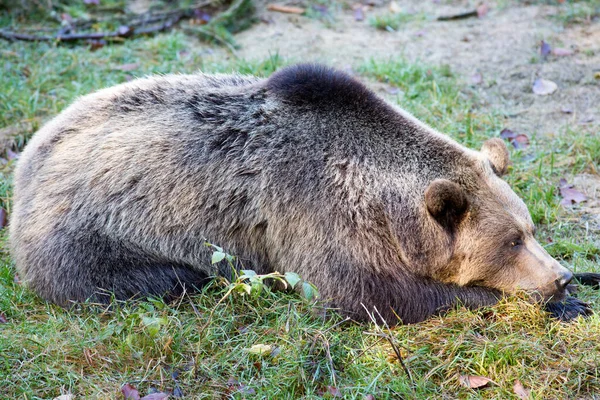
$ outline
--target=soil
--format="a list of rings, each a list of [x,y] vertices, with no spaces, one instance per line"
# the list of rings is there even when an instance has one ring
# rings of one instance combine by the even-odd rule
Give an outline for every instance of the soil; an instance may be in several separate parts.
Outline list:
[[[448,64],[453,72],[479,93],[483,108],[499,112],[506,117],[506,127],[529,136],[557,134],[567,125],[579,125],[587,131],[597,134],[600,123],[600,80],[593,76],[600,71],[600,23],[578,24],[564,27],[556,16],[559,12],[557,6],[512,4],[501,6],[489,2],[489,11],[483,17],[440,22],[435,18],[442,15],[453,15],[476,8],[472,3],[458,1],[451,4],[436,4],[434,0],[397,2],[402,12],[416,15],[414,20],[405,23],[395,32],[380,31],[369,25],[368,18],[390,13],[388,1],[367,11],[365,21],[355,21],[352,10],[341,7],[331,7],[329,22],[320,19],[267,11],[259,2],[259,15],[263,22],[236,36],[236,41],[241,45],[240,56],[247,59],[260,58],[276,53],[285,58],[300,61],[321,61],[345,69],[370,57],[383,58],[398,56],[435,65]],[[558,84],[558,90],[550,96],[533,95],[532,86],[537,77],[550,80]],[[542,39],[552,47],[568,49],[575,53],[570,56],[549,56],[545,59],[539,54]],[[483,81],[477,85],[475,75],[480,75]]]

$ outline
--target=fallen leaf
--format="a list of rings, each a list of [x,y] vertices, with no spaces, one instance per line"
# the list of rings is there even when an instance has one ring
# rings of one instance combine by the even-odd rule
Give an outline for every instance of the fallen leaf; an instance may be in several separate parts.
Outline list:
[[[253,395],[256,393],[254,388],[241,384],[240,383],[240,387],[238,391],[239,393],[247,395]]]
[[[375,399],[374,395],[370,394],[366,395],[363,398],[363,400],[375,400]]]
[[[471,80],[473,84],[478,85],[482,83],[483,81],[482,74],[480,73],[476,73],[471,76]]]
[[[343,396],[341,392],[338,388],[332,386],[328,386],[326,391],[334,397],[340,398],[343,397]]]
[[[243,350],[250,354],[261,355],[270,355],[273,350],[273,346],[264,344],[257,344]]]
[[[0,229],[4,228],[7,224],[8,222],[7,213],[5,209],[4,208],[0,208]]]
[[[561,205],[566,206],[586,201],[587,197],[582,193],[575,189],[573,185],[567,183],[566,179],[562,178],[559,182],[559,188],[560,194],[563,199],[560,203]]]
[[[558,88],[557,84],[549,80],[539,78],[534,81],[533,87],[533,93],[537,95],[549,95],[555,92]]]
[[[482,3],[478,5],[476,9],[478,19],[483,17],[488,13],[489,9],[487,3]]]
[[[510,142],[516,149],[521,149],[525,148],[529,146],[529,139],[526,135],[522,134],[518,134],[517,136],[513,138]]]
[[[595,73],[594,71],[594,78],[596,79],[600,79],[600,71],[596,71]]]
[[[323,16],[326,16],[328,13],[328,7],[324,5],[317,4],[313,4],[312,6],[313,10],[317,11],[317,12]]]
[[[509,141],[513,139],[518,135],[511,130],[506,128],[504,128],[500,133],[500,137]]]
[[[161,400],[168,399],[169,395],[163,392],[159,392],[157,393],[152,393],[145,396],[140,399],[141,400]]]
[[[134,32],[134,29],[135,28],[123,25],[117,29],[117,34],[122,37],[128,37],[132,36]]]
[[[90,51],[95,51],[105,46],[107,42],[104,40],[91,40],[89,41],[90,45]]]
[[[267,10],[275,12],[287,13],[292,14],[296,14],[300,15],[305,13],[305,9],[300,7],[287,6],[278,4],[270,4],[267,6]]]
[[[571,114],[573,113],[573,109],[569,107],[565,106],[564,106],[561,108],[561,112],[565,114]]]
[[[353,7],[353,14],[355,21],[363,21],[365,17],[364,9],[362,4],[355,4]]]
[[[475,389],[484,387],[490,383],[494,383],[491,379],[481,376],[476,376],[460,375],[459,380],[462,385],[470,388]]]
[[[513,389],[518,398],[522,400],[526,400],[530,398],[530,390],[525,389],[519,380],[516,380],[514,384]]]
[[[14,160],[19,158],[19,154],[9,149],[7,149],[6,154],[8,160]]]
[[[212,20],[212,16],[208,13],[201,9],[195,9],[193,13],[194,15],[193,19],[192,20],[194,25],[204,25],[208,23]]]
[[[388,84],[385,88],[386,92],[390,94],[395,95],[399,93],[400,93],[400,89],[397,87],[389,85]]]
[[[128,384],[124,384],[121,388],[121,391],[124,396],[125,400],[140,400],[140,396],[138,390],[133,386],[127,383]]]
[[[550,54],[552,50],[550,45],[546,42],[543,40],[541,41],[540,50],[540,54],[545,60],[549,54]]]
[[[564,48],[554,48],[556,49],[552,49],[552,54],[556,56],[570,56],[574,54],[574,53],[572,50]]]
[[[129,64],[125,64],[118,66],[117,66],[112,69],[123,71],[131,71],[136,69],[139,68],[140,64],[138,63],[127,63]]]
[[[175,388],[173,390],[173,397],[175,397],[179,398],[184,397],[183,392],[179,386],[175,386]]]
[[[0,323],[3,324],[9,323],[8,322],[8,321],[4,313],[0,313]]]

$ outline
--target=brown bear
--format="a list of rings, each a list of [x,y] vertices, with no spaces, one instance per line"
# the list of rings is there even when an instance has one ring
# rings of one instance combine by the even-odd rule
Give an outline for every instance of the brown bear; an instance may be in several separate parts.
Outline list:
[[[74,301],[108,302],[113,294],[117,299],[181,293],[183,287],[196,288],[218,273],[228,273],[227,265],[211,266],[206,241],[220,245],[238,258],[243,267],[260,273],[294,271],[317,286],[323,299],[354,319],[363,320],[375,306],[389,323],[414,323],[459,303],[471,308],[495,303],[502,294],[522,290],[534,293],[554,315],[566,319],[590,312],[588,305],[567,295],[572,273],[552,258],[534,239],[534,227],[526,206],[500,177],[507,170],[508,151],[500,139],[487,140],[480,152],[469,150],[384,101],[349,75],[318,65],[297,65],[280,70],[268,79],[234,75],[175,75],[144,78],[103,90],[81,98],[35,134],[23,152],[15,174],[14,211],[11,218],[10,239],[17,270],[28,285],[46,300],[65,306]]]

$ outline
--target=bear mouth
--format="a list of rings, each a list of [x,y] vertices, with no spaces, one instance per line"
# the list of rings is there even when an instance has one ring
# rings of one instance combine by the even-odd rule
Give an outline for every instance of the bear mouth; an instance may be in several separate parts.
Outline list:
[[[574,285],[569,285],[565,288],[560,288],[554,287],[542,288],[535,290],[529,290],[525,292],[531,297],[534,302],[541,303],[555,303],[564,301],[566,298],[575,292]]]

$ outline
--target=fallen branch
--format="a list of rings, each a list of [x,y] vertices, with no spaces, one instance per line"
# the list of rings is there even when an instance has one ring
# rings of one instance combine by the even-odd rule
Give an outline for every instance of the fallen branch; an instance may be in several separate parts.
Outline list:
[[[4,29],[0,29],[0,38],[11,41],[50,42],[59,42],[96,41],[106,39],[120,40],[136,36],[168,31],[183,19],[189,19],[193,18],[197,9],[219,3],[216,0],[208,0],[194,4],[190,7],[160,12],[151,12],[133,17],[129,15],[125,17],[116,16],[111,19],[104,18],[100,19],[75,20],[67,22],[65,26],[60,27],[55,35],[17,32]],[[244,20],[244,12],[253,12],[251,0],[234,0],[229,4],[228,8],[224,10],[204,27],[200,29],[186,29],[226,46],[233,52],[233,46],[228,40],[220,35],[214,27],[218,24],[223,24],[227,26],[233,26]],[[97,22],[115,22],[121,26],[117,30],[108,32],[75,32],[79,30],[87,28]],[[48,32],[47,28],[37,29],[37,32]]]
[[[290,6],[286,6],[277,4],[270,4],[267,6],[267,10],[270,11],[285,13],[295,14],[299,15],[304,14],[305,10],[304,8]]]
[[[474,17],[478,17],[478,13],[477,10],[471,10],[473,11],[469,11],[456,14],[452,15],[442,16],[440,16],[436,19],[439,21],[446,21],[464,19]]]
[[[135,29],[134,27],[124,26],[113,32],[76,33],[60,33],[56,35],[37,35],[25,34],[3,30],[0,30],[0,37],[11,41],[15,40],[36,42],[43,41],[49,41],[68,42],[84,40],[96,40],[112,38],[128,38],[137,35],[150,34],[165,31],[171,29],[183,16],[178,16],[159,25]]]

